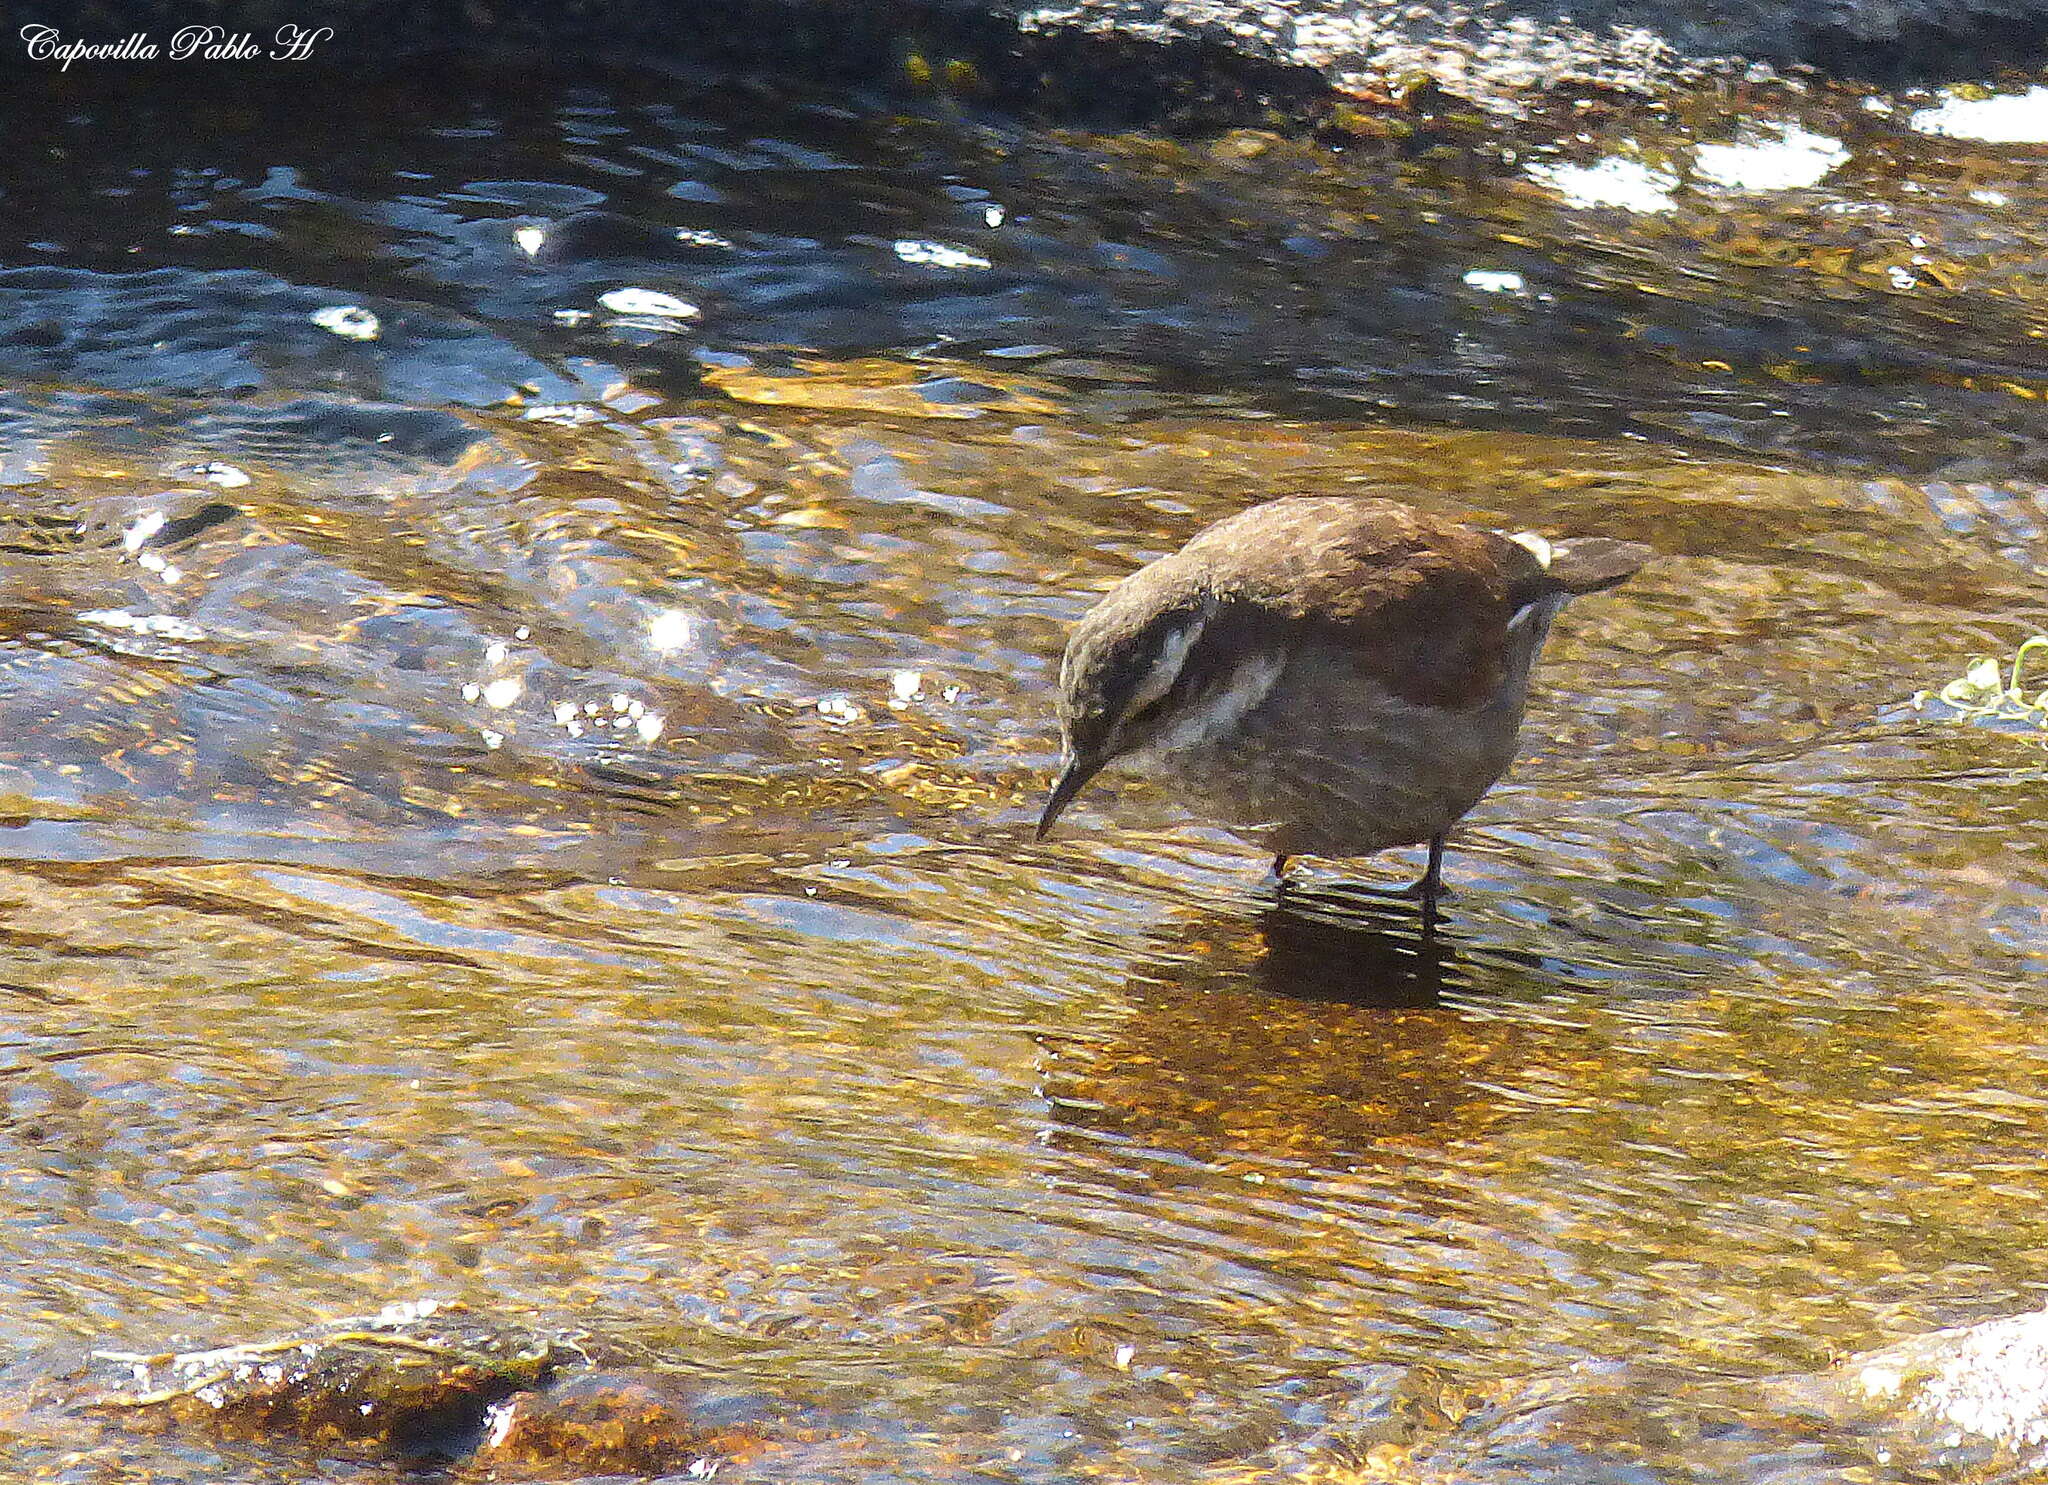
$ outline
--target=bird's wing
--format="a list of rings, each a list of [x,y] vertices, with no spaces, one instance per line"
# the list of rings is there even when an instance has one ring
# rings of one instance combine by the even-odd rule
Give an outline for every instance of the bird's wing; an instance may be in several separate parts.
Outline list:
[[[1342,645],[1365,671],[1407,702],[1458,709],[1480,705],[1497,693],[1508,661],[1510,623],[1526,606],[1558,594],[1581,594],[1613,586],[1631,576],[1652,554],[1647,546],[1600,537],[1548,543],[1460,525],[1394,501],[1363,497],[1288,497],[1251,508],[1206,530],[1174,559],[1198,570],[1228,574],[1212,586],[1223,608],[1211,630],[1216,641],[1235,628],[1243,638],[1288,633]]]
[[[1414,703],[1461,709],[1479,704],[1498,690],[1506,663],[1507,625],[1521,606],[1519,588],[1542,581],[1543,564],[1532,551],[1496,534],[1451,523],[1395,502],[1342,496],[1273,501],[1212,527],[1186,549],[1197,556],[1214,544],[1230,555],[1217,596],[1244,628],[1338,644],[1394,694]]]

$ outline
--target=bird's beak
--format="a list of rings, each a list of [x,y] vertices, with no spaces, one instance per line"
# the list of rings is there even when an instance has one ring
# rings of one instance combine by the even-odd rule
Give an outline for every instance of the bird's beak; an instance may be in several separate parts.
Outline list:
[[[1042,841],[1058,818],[1103,765],[1104,759],[1084,759],[1070,752],[1063,756],[1061,769],[1055,780],[1049,797],[1036,827],[1035,838]]]

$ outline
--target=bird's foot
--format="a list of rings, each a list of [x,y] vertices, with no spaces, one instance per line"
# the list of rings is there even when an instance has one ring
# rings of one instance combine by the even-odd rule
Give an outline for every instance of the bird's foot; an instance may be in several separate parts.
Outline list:
[[[1429,840],[1426,868],[1422,876],[1407,889],[1408,893],[1420,901],[1422,908],[1422,930],[1425,938],[1432,937],[1439,921],[1438,904],[1451,893],[1443,881],[1441,873],[1447,842],[1447,832],[1440,832]]]
[[[1397,889],[1396,895],[1416,901],[1420,904],[1422,937],[1426,940],[1432,939],[1441,921],[1440,904],[1454,893],[1434,872],[1430,872],[1404,888]]]

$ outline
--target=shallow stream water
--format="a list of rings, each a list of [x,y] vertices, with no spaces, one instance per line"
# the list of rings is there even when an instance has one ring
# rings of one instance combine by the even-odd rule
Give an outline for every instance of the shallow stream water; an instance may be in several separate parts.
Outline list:
[[[2037,1307],[2048,1284],[2048,790],[2039,735],[1916,712],[1909,698],[2048,625],[2048,147],[1950,137],[1938,101],[1759,91],[1650,111],[1604,103],[1511,124],[1426,119],[1394,138],[1178,140],[1047,131],[954,108],[621,70],[104,95],[91,77],[24,79],[5,105],[14,164],[0,206],[0,1303],[14,1397],[97,1346],[142,1351],[260,1337],[418,1297],[604,1338],[749,1394],[787,1423],[779,1452],[721,1478],[812,1481],[1870,1480],[1877,1446],[1774,1421],[1762,1389],[1904,1336]],[[1491,524],[1642,539],[1664,554],[1634,583],[1570,609],[1547,649],[1521,764],[1455,841],[1448,930],[1426,946],[1391,886],[1413,860],[1311,865],[1302,902],[1278,912],[1259,856],[1132,781],[1105,779],[1043,846],[1028,837],[1055,745],[1051,701],[1064,629],[1108,583],[1213,519],[1273,493],[1375,490]],[[80,1482],[381,1478],[383,1468],[133,1434],[18,1402],[1,1419],[21,1468]]]

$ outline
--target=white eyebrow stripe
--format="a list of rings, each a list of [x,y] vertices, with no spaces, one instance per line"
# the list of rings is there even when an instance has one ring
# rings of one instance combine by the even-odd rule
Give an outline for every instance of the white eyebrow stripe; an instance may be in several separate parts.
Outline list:
[[[1547,570],[1552,566],[1554,551],[1553,545],[1538,533],[1527,531],[1509,534],[1508,539],[1523,547],[1536,557],[1542,567]]]
[[[1198,613],[1180,628],[1168,633],[1142,683],[1133,693],[1122,714],[1124,718],[1129,718],[1160,699],[1170,690],[1179,676],[1188,654],[1206,628],[1207,613]]]

